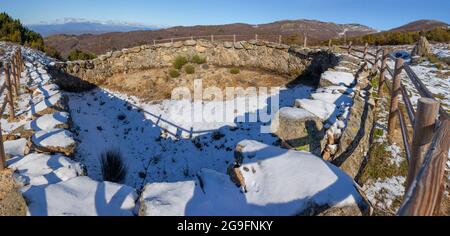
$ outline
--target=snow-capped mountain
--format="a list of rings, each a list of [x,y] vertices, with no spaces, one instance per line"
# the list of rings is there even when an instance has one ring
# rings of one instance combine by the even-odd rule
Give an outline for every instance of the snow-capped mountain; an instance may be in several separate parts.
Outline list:
[[[91,20],[80,18],[65,18],[47,22],[41,22],[37,24],[31,24],[26,26],[39,33],[45,37],[52,35],[59,34],[81,35],[82,34],[100,34],[112,32],[125,32],[141,30],[153,30],[160,29],[166,27],[159,25],[150,25],[138,23],[121,21],[109,21]]]

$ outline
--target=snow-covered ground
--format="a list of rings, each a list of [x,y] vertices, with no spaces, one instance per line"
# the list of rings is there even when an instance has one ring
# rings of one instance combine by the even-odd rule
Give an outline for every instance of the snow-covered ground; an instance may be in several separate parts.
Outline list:
[[[128,172],[125,184],[139,189],[143,187],[145,183],[160,182],[174,182],[192,179],[201,169],[206,168],[224,173],[233,161],[233,155],[236,145],[241,141],[247,139],[257,140],[270,145],[274,144],[278,139],[271,134],[260,133],[261,126],[268,124],[264,122],[236,122],[237,118],[243,115],[249,116],[250,114],[235,114],[230,122],[190,123],[171,108],[176,106],[177,101],[167,100],[156,103],[142,103],[135,97],[131,97],[118,93],[98,88],[89,92],[76,94],[68,92],[70,110],[74,124],[77,128],[76,137],[79,142],[76,154],[76,158],[86,165],[90,177],[98,180],[102,180],[99,157],[103,151],[111,149],[119,149],[126,161]],[[298,86],[294,88],[280,90],[279,94],[281,107],[293,105],[296,98],[308,98],[313,90],[308,86]],[[267,107],[267,99],[261,104],[250,108],[250,113],[258,111]],[[207,102],[203,107],[209,106]]]

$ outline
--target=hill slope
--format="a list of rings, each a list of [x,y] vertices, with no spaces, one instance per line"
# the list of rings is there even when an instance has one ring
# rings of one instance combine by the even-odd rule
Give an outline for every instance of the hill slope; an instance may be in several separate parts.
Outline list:
[[[101,54],[110,50],[130,47],[146,43],[151,43],[155,40],[176,37],[218,35],[230,35],[234,34],[241,35],[248,35],[247,40],[255,34],[266,35],[284,35],[287,40],[300,42],[306,32],[309,39],[318,41],[331,38],[337,38],[346,35],[350,37],[364,35],[376,32],[375,30],[366,26],[355,24],[339,24],[309,20],[296,20],[294,21],[281,21],[267,24],[255,25],[244,24],[240,23],[224,25],[197,26],[185,27],[176,27],[165,29],[150,31],[137,31],[122,33],[110,33],[98,35],[82,35],[78,36],[68,35],[57,35],[49,37],[45,39],[46,44],[55,47],[63,56],[67,56],[73,49],[79,49],[83,51],[88,51],[97,54]],[[238,38],[238,40],[242,40],[246,38]]]
[[[436,28],[449,27],[450,25],[446,23],[440,21],[430,20],[418,20],[396,28],[389,30],[391,32],[412,32],[424,30],[431,30]]]

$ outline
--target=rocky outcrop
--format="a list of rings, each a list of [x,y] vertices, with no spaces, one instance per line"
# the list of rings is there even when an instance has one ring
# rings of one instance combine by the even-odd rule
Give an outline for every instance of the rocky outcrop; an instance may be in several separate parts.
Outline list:
[[[414,48],[412,52],[412,57],[427,57],[431,52],[431,47],[426,37],[422,36]]]

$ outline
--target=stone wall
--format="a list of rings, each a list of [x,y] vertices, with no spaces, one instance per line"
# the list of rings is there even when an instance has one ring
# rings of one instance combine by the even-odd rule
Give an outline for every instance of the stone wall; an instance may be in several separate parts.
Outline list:
[[[183,42],[179,42],[156,45],[145,45],[108,53],[93,60],[85,61],[75,61],[63,63],[57,63],[54,69],[97,85],[100,85],[113,75],[120,73],[126,73],[149,69],[170,67],[177,56],[184,56],[190,58],[195,55],[199,55],[206,58],[208,64],[225,67],[239,67],[259,69],[270,72],[293,77],[301,75],[302,73],[309,72],[317,74],[322,72],[324,65],[329,64],[333,62],[334,55],[325,51],[291,47],[284,45],[259,41],[243,41],[234,43],[230,42],[212,42],[204,40],[188,40]]]

